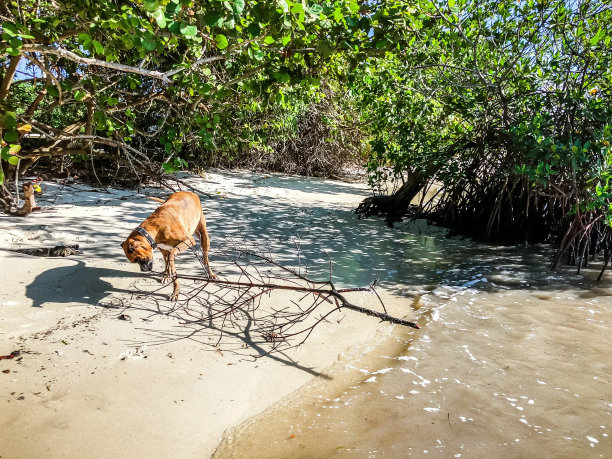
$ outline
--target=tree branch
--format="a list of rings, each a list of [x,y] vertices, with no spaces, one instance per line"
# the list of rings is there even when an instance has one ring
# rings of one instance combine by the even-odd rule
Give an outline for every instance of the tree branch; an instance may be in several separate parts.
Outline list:
[[[9,65],[0,86],[0,100],[4,100],[7,98],[11,84],[18,66],[21,56],[12,56],[9,62]]]
[[[116,70],[121,72],[138,74],[163,81],[165,83],[172,84],[170,77],[185,70],[196,67],[203,64],[227,59],[225,56],[211,56],[198,59],[195,63],[188,67],[183,67],[177,68],[164,72],[149,70],[138,67],[81,56],[77,54],[62,48],[56,47],[33,44],[24,44],[21,50],[23,56],[27,52],[38,52],[44,54],[52,54],[84,65],[95,66]]]
[[[101,67],[128,73],[138,74],[160,80],[171,85],[172,82],[165,73],[157,71],[148,70],[138,67],[130,66],[123,64],[80,56],[70,51],[60,48],[49,46],[30,44],[24,44],[21,50],[22,54],[29,52],[36,52],[55,55],[85,65]]]

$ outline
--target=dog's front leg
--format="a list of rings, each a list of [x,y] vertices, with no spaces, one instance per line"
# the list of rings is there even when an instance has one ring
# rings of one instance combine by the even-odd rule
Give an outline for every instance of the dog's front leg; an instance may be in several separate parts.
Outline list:
[[[177,278],[175,264],[175,254],[171,251],[160,249],[164,258],[165,264],[165,268],[162,279],[162,284],[166,285],[172,281],[173,283],[173,292],[169,296],[169,301],[177,301],[179,296],[180,291],[180,287]]]
[[[171,280],[170,261],[169,263],[170,252],[166,250],[160,249],[160,251],[162,254],[164,259],[165,267],[161,281],[162,285],[167,285]]]

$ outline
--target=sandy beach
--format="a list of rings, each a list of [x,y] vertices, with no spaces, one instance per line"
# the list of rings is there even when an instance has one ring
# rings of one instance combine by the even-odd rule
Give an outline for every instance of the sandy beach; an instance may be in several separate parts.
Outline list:
[[[0,216],[0,356],[14,357],[0,360],[0,457],[138,458],[143,457],[399,457],[428,455],[438,457],[530,457],[543,449],[555,457],[608,457],[612,446],[608,432],[610,364],[608,353],[611,316],[609,283],[595,281],[601,267],[595,263],[578,276],[572,267],[549,271],[550,248],[489,246],[460,238],[445,238],[445,230],[419,221],[398,223],[392,231],[378,218],[359,220],[352,211],[368,192],[366,185],[265,174],[214,172],[201,177],[183,175],[184,181],[200,191],[211,240],[211,266],[222,278],[232,279],[236,270],[226,248],[235,246],[256,247],[286,266],[297,267],[311,279],[327,280],[331,258],[336,287],[364,287],[378,277],[378,291],[391,315],[420,322],[422,330],[390,325],[353,311],[336,312],[320,323],[302,346],[267,355],[271,345],[259,334],[248,309],[231,327],[192,319],[206,313],[206,305],[186,301],[201,285],[183,278],[179,304],[166,301],[172,286],[160,286],[159,278],[126,261],[119,243],[158,206],[146,196],[168,197],[167,189],[105,190],[83,184],[46,182],[39,201],[44,211],[25,218]],[[48,247],[79,244],[82,254],[61,258],[40,257],[14,252],[22,248]],[[279,312],[302,296],[290,291],[261,296],[261,308]],[[178,276],[205,274],[194,253],[185,252],[177,258]],[[378,308],[374,294],[350,293],[353,304]],[[162,271],[162,257],[157,253],[153,271]]]
[[[314,378],[333,378],[334,366],[359,359],[370,347],[385,340],[394,328],[357,313],[342,321],[333,320],[316,329],[306,344],[282,354],[254,359],[246,344],[239,353],[230,338],[215,346],[210,335],[194,333],[168,314],[157,311],[134,295],[135,283],[157,289],[158,283],[127,262],[120,247],[122,240],[159,205],[145,198],[149,195],[164,197],[170,192],[159,187],[136,190],[107,190],[83,184],[44,183],[44,195],[37,199],[44,210],[25,218],[4,216],[0,217],[0,270],[2,281],[0,296],[0,355],[17,354],[15,358],[0,360],[1,427],[0,457],[210,457],[225,431],[276,404]],[[277,247],[279,259],[290,255],[289,238],[298,236],[318,249],[337,237],[333,230],[317,232],[331,220],[358,218],[351,211],[367,193],[365,185],[257,174],[211,173],[203,177],[183,177],[193,186],[214,197],[202,199],[212,242],[211,264],[215,266],[215,248],[234,237],[260,244],[265,237],[271,247]],[[20,248],[48,247],[79,244],[82,254],[63,258],[35,257],[11,251]],[[181,254],[177,264],[179,273],[203,273],[193,254]],[[158,252],[155,263],[163,262]]]

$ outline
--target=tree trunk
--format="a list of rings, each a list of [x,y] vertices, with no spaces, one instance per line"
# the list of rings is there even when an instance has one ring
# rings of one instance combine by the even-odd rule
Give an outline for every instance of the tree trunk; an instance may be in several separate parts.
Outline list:
[[[411,202],[423,187],[426,182],[426,177],[418,173],[409,173],[408,178],[404,184],[392,195],[385,195],[373,196],[365,199],[357,208],[356,213],[367,217],[371,215],[377,215],[381,214],[385,215],[388,222],[400,220],[402,215],[406,213]]]

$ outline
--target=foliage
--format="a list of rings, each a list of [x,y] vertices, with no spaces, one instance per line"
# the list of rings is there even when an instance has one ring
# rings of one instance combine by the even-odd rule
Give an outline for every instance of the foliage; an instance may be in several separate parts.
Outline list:
[[[611,62],[612,13],[608,5],[593,1],[473,1],[457,0],[446,3],[422,2],[416,7],[427,22],[414,33],[408,47],[383,62],[366,61],[354,72],[353,86],[363,99],[364,115],[373,128],[372,155],[368,164],[373,183],[379,186],[389,179],[400,181],[408,174],[421,174],[426,183],[435,181],[444,189],[429,209],[444,223],[461,226],[460,231],[487,238],[527,241],[553,240],[572,223],[567,220],[594,212],[594,217],[612,224],[612,183],[610,179]]]
[[[287,101],[281,106],[272,106],[260,113],[239,112],[234,115],[249,142],[230,136],[224,144],[217,142],[217,149],[199,153],[202,164],[226,167],[243,167],[253,170],[274,171],[300,175],[329,176],[337,175],[342,168],[349,165],[360,165],[363,161],[361,155],[364,151],[366,134],[354,121],[358,116],[354,98],[341,86],[324,84],[311,91],[305,91],[301,88],[289,89]]]
[[[153,175],[161,172],[151,160],[159,161],[166,172],[172,172],[206,152],[227,151],[238,144],[266,142],[241,121],[264,113],[272,107],[286,107],[292,94],[316,92],[321,83],[319,71],[337,73],[330,56],[342,52],[357,61],[367,54],[380,53],[405,36],[407,19],[394,2],[369,3],[346,0],[319,2],[294,2],[290,0],[245,2],[241,0],[201,2],[186,0],[149,0],[130,2],[71,0],[60,2],[27,0],[1,4],[2,38],[0,45],[4,71],[2,85],[3,137],[5,144],[2,157],[15,164],[12,155],[31,160],[50,155],[93,155],[113,158],[136,170]],[[42,139],[21,149],[23,136],[17,130],[19,123],[43,135]],[[24,88],[38,95],[25,105],[19,93]],[[10,86],[16,79],[22,83]]]
[[[389,183],[404,201],[434,183],[442,187],[435,199],[424,200],[420,210],[463,233],[515,242],[563,239],[567,246],[600,224],[612,226],[611,73],[612,10],[605,2],[590,0],[414,0],[252,1],[139,0],[132,2],[73,0],[60,2],[28,0],[0,4],[2,77],[0,84],[2,153],[0,174],[49,155],[110,158],[137,172],[157,176],[200,163],[239,164],[313,173],[332,170],[320,152],[332,152],[335,158],[347,158],[368,139],[370,180],[381,194]]]

